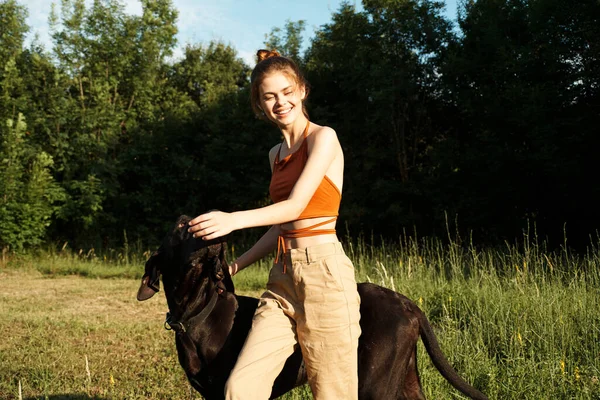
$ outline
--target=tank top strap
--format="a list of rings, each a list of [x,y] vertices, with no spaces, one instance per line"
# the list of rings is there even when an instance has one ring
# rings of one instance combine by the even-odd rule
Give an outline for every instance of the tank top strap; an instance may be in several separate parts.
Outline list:
[[[299,150],[301,150],[305,145],[304,141],[305,141],[308,135],[309,125],[310,127],[310,122],[311,121],[307,120],[307,124],[303,132],[303,142]],[[282,141],[278,149],[275,160],[275,164],[279,163],[280,161],[280,155],[283,143],[283,141]]]
[[[304,130],[303,134],[303,138],[305,139],[307,138],[310,124],[310,122],[311,121],[307,120],[307,124]]]
[[[335,234],[337,230],[333,229],[314,229],[335,221],[337,220],[337,216],[332,218],[313,225],[302,228],[290,230],[282,230],[278,238],[277,249],[275,263],[278,263],[280,255],[283,255],[285,247],[285,243],[284,238],[292,239],[304,237],[316,236],[324,234]],[[283,272],[285,273],[287,269],[284,256],[283,261]]]
[[[328,233],[335,233],[335,229],[315,229],[327,224],[328,224],[337,220],[337,217],[333,217],[333,218],[302,228],[291,230],[283,230],[280,235],[286,238],[297,238],[311,236],[315,236],[321,234],[325,231]]]

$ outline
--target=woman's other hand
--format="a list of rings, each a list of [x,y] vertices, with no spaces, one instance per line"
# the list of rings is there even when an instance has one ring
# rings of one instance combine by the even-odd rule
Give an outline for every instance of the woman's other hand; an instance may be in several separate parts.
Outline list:
[[[204,240],[209,240],[224,236],[237,229],[234,218],[231,213],[227,213],[219,211],[212,211],[201,215],[191,220],[189,224],[188,232],[193,233],[193,237],[200,237]]]
[[[239,266],[238,266],[237,262],[232,262],[234,263],[229,264],[228,269],[229,267],[229,272],[231,276],[235,275],[239,270]]]

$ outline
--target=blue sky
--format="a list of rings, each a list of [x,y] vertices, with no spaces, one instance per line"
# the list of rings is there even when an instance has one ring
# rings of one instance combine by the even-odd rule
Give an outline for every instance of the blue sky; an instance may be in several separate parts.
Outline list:
[[[186,43],[208,43],[212,40],[220,40],[233,46],[244,60],[252,65],[255,51],[263,46],[265,35],[274,27],[282,27],[288,19],[293,21],[306,20],[305,38],[312,37],[314,32],[322,25],[330,22],[332,13],[339,9],[342,0],[203,0],[172,0],[175,8],[179,11],[178,26],[178,48],[175,53],[175,57],[180,56]],[[61,3],[57,0],[18,0],[28,8],[29,16],[27,22],[31,29],[28,39],[31,40],[36,33],[40,41],[50,48],[51,44],[48,32],[48,18],[52,2]],[[126,5],[126,12],[132,14],[141,14],[141,5],[139,0],[122,0]],[[446,15],[455,20],[457,0],[446,0]],[[360,8],[361,1],[349,1]],[[91,4],[93,0],[86,0],[86,4]]]

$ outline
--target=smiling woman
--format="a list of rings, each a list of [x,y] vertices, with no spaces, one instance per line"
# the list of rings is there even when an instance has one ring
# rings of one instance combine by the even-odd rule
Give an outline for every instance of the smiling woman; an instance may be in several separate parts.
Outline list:
[[[256,105],[264,114],[269,113],[269,119],[281,122],[284,120],[293,121],[294,114],[292,111],[297,110],[295,105],[301,104],[305,97],[306,93],[303,87],[299,88],[294,84],[283,74],[279,74],[269,76],[263,80],[264,91],[262,94],[261,102],[265,107],[264,111],[260,106]]]
[[[306,375],[315,399],[357,399],[358,391],[357,347],[360,333],[359,298],[352,263],[344,252],[335,231],[343,183],[344,157],[335,130],[310,122],[304,104],[309,92],[308,84],[294,62],[275,51],[259,50],[257,54],[258,62],[251,76],[251,104],[257,116],[277,126],[285,139],[268,152],[272,173],[269,189],[273,204],[262,208],[231,213],[213,212],[201,215],[191,221],[189,230],[194,236],[209,240],[225,235],[234,230],[257,226],[272,225],[266,234],[250,249],[229,266],[232,275],[276,250],[277,254],[265,292],[255,313],[251,330],[225,388],[226,399],[268,399],[274,382],[289,356],[299,344],[306,366]]]
[[[272,116],[267,116],[267,112],[275,112],[279,115],[286,116],[296,105],[301,104],[301,110],[304,116],[308,119],[308,113],[303,102],[309,94],[309,86],[295,63],[289,63],[284,57],[279,57],[279,53],[275,51],[259,50],[257,57],[259,62],[252,72],[251,79],[253,83],[251,87],[251,105],[256,115],[268,121],[273,121]],[[277,106],[277,110],[273,109]]]

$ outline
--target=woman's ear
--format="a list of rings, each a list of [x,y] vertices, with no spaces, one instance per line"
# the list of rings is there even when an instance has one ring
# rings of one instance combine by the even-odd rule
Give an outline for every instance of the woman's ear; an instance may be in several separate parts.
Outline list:
[[[299,89],[300,91],[301,99],[303,102],[306,98],[307,93],[306,91],[306,87],[305,85],[301,85]]]

